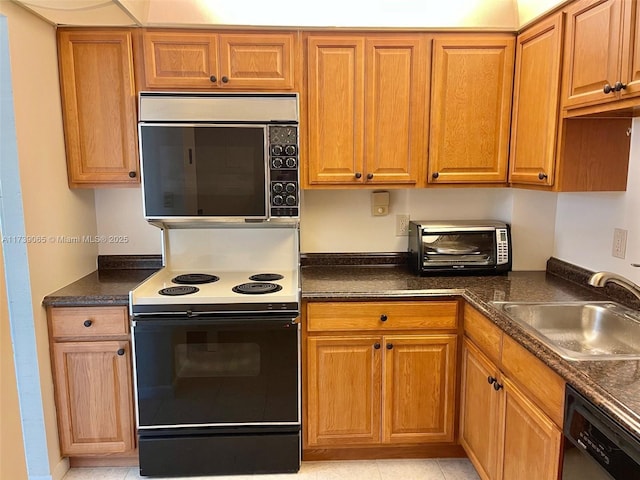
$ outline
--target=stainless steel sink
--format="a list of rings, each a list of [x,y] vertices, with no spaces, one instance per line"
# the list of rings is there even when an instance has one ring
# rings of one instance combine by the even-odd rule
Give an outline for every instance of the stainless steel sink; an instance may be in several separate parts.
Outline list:
[[[607,360],[640,359],[640,312],[628,308],[613,302],[573,302],[551,303],[515,302],[493,302],[493,304],[546,345],[564,358],[572,360]]]

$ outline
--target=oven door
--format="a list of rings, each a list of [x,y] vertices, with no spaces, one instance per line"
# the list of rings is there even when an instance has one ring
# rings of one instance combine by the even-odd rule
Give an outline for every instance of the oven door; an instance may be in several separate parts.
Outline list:
[[[299,394],[299,325],[288,319],[198,319],[178,318],[134,320],[133,327],[138,426],[140,430],[188,427],[220,427],[272,425],[300,425]]]

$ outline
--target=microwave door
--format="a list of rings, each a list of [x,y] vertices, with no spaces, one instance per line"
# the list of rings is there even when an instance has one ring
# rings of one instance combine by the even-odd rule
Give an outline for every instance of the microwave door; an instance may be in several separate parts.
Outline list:
[[[423,261],[425,266],[453,266],[457,265],[474,266],[484,266],[491,265],[495,256],[493,241],[492,232],[448,232],[445,234],[424,234],[422,239],[423,243]]]

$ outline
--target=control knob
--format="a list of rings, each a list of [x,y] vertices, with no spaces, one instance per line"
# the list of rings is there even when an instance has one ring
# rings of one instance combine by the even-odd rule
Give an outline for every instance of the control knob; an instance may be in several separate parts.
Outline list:
[[[286,197],[286,204],[289,206],[293,206],[296,204],[296,200],[295,196],[291,195],[290,195]]]
[[[287,183],[285,189],[287,193],[292,194],[296,191],[296,185],[293,183]]]
[[[282,145],[272,145],[271,148],[271,154],[274,155],[282,155],[283,151],[283,149]]]
[[[292,157],[287,157],[285,163],[287,168],[295,168],[297,164],[296,158]]]
[[[277,194],[282,193],[284,189],[284,187],[282,183],[275,183],[272,188],[273,192]]]
[[[279,206],[283,205],[284,201],[284,200],[283,196],[279,195],[275,195],[273,199],[273,203],[275,206]]]
[[[296,146],[294,145],[287,145],[286,147],[285,145],[284,151],[286,155],[295,155],[296,151]]]
[[[282,168],[283,164],[283,162],[282,158],[279,158],[277,157],[272,160],[272,168]]]

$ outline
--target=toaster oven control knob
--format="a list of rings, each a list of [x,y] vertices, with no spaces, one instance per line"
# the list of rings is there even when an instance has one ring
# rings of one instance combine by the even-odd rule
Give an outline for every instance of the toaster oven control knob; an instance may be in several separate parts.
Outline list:
[[[287,157],[285,163],[287,168],[295,168],[297,164],[296,158],[292,157]]]
[[[292,194],[296,191],[296,185],[293,183],[287,183],[285,189],[287,193]]]
[[[279,158],[277,157],[272,160],[272,167],[276,169],[281,168],[282,168],[283,164],[282,158]]]
[[[273,203],[275,206],[279,206],[283,205],[284,201],[284,200],[283,196],[279,195],[277,195],[273,197]]]
[[[291,195],[290,195],[286,197],[286,204],[289,206],[295,206],[296,204],[296,200],[295,196]]]
[[[285,154],[288,155],[295,155],[296,153],[296,146],[294,145],[287,145],[284,149]]]
[[[272,145],[271,148],[271,154],[274,155],[282,155],[283,151],[283,149],[282,145]]]
[[[273,186],[273,192],[277,194],[279,194],[283,192],[284,188],[283,184],[281,183],[275,183]]]

